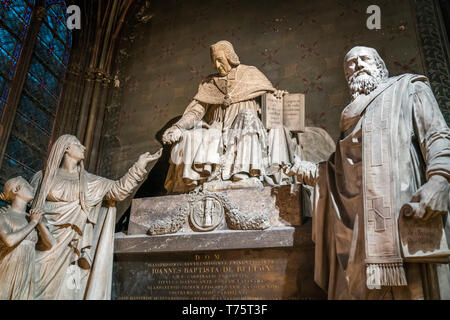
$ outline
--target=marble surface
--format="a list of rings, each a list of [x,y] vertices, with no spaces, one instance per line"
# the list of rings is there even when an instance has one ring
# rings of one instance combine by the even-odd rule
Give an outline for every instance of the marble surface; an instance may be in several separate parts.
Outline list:
[[[126,235],[122,233],[115,234],[115,254],[122,254],[168,252],[191,251],[218,250],[268,248],[287,248],[300,245],[312,245],[311,238],[311,227],[309,223],[299,227],[273,227],[266,230],[259,231],[247,231],[221,230],[205,233],[182,233],[178,234],[154,236],[140,235]]]

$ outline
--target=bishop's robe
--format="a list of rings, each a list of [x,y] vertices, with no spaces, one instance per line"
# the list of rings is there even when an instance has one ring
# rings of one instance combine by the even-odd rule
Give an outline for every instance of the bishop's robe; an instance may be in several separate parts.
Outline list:
[[[170,166],[165,185],[166,190],[170,192],[186,192],[209,180],[230,180],[236,174],[244,173],[251,177],[258,177],[262,180],[270,166],[275,167],[283,162],[290,163],[295,151],[295,146],[290,138],[290,134],[285,128],[279,128],[272,130],[268,133],[258,115],[260,108],[258,98],[267,92],[274,92],[275,89],[270,82],[257,68],[241,64],[231,70],[227,76],[223,77],[217,74],[208,76],[200,85],[196,95],[185,111],[182,118],[177,124],[183,128],[192,128],[183,132],[182,139],[173,146],[171,154]],[[280,176],[273,178],[276,182],[280,182]]]
[[[329,299],[423,299],[440,297],[436,285],[436,271],[432,264],[406,263],[403,268],[396,223],[401,206],[410,201],[414,193],[434,174],[450,179],[450,131],[441,113],[425,76],[406,74],[385,80],[369,95],[359,97],[344,109],[340,120],[341,134],[336,151],[328,161],[320,164],[315,190],[313,225],[313,239],[315,243],[315,282],[328,293]],[[407,286],[383,286],[379,289],[367,289],[367,265],[371,264],[391,270],[406,271]],[[396,275],[401,283],[401,272]]]

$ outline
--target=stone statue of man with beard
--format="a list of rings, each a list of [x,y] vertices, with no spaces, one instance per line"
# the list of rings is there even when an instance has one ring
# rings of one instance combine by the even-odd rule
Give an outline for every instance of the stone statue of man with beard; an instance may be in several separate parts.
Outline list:
[[[366,47],[355,47],[346,54],[344,64],[345,74],[353,100],[342,112],[340,123],[341,135],[336,151],[329,160],[318,165],[300,160],[285,169],[288,174],[295,174],[301,182],[315,187],[315,194],[313,218],[313,239],[315,243],[315,281],[327,292],[330,299],[435,299],[440,297],[439,285],[446,284],[448,272],[437,272],[436,264],[404,262],[400,247],[397,221],[401,207],[408,202],[419,203],[414,218],[426,220],[448,212],[450,167],[450,131],[441,113],[426,77],[408,73],[390,78],[385,64],[375,49]]]

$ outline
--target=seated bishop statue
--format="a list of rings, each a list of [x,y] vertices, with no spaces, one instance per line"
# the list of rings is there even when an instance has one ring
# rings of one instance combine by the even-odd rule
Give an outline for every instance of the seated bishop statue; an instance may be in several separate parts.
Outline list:
[[[211,59],[217,73],[209,76],[201,82],[197,93],[179,121],[166,131],[163,136],[163,144],[173,144],[169,171],[164,186],[169,193],[182,193],[191,191],[200,186],[209,186],[209,191],[251,187],[261,187],[264,181],[270,185],[288,184],[292,180],[281,171],[276,169],[283,163],[292,163],[293,157],[298,150],[298,145],[287,129],[282,127],[267,131],[260,118],[260,97],[266,93],[273,93],[279,100],[287,92],[275,89],[266,76],[255,67],[241,64],[232,44],[227,41],[220,41],[210,47]]]

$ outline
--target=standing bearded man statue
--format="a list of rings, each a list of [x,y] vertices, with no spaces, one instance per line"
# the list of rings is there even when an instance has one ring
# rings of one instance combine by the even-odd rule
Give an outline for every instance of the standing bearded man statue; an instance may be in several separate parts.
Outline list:
[[[286,129],[280,128],[267,132],[258,116],[261,108],[257,98],[269,92],[280,98],[287,92],[276,90],[271,83],[257,68],[241,64],[232,44],[227,41],[220,41],[211,46],[211,60],[218,73],[210,75],[202,81],[196,95],[185,111],[181,119],[163,134],[163,144],[174,144],[171,155],[171,163],[165,184],[166,190],[170,192],[187,192],[206,182],[234,182],[234,188],[260,186],[263,179],[269,179],[273,183],[279,183],[282,176],[269,177],[268,168],[290,161],[296,147]]]
[[[426,299],[439,297],[436,265],[423,263],[405,263],[402,257],[397,223],[400,210],[405,203],[415,202],[420,204],[413,218],[426,220],[447,213],[449,200],[450,156],[450,131],[440,111],[426,77],[411,74],[389,77],[385,64],[375,49],[364,47],[355,47],[346,54],[344,64],[345,74],[353,100],[343,111],[340,122],[341,134],[336,151],[329,160],[318,165],[299,160],[285,169],[288,174],[296,174],[299,180],[315,187],[315,203],[313,217],[313,239],[315,243],[315,280],[328,294],[329,299]]]

